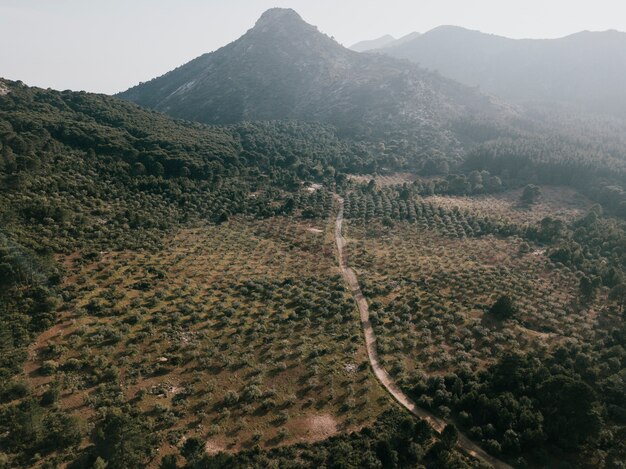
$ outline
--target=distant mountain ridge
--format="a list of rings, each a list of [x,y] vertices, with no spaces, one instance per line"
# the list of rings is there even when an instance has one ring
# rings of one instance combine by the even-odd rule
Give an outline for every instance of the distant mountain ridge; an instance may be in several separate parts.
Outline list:
[[[585,31],[557,39],[513,39],[452,26],[441,26],[402,44],[391,44],[377,50],[392,57],[407,59],[470,86],[478,86],[484,91],[495,94],[507,100],[551,102],[593,111],[626,117],[626,33],[613,30],[601,32]]]
[[[352,50],[358,52],[363,52],[397,46],[410,41],[422,34],[418,32],[413,32],[397,39],[390,35],[385,35],[377,39],[361,41],[349,47]]]
[[[396,42],[396,40],[393,36],[389,35],[385,35],[376,39],[361,41],[349,47],[352,50],[358,52],[364,52],[369,50],[382,48],[390,45]]]
[[[376,133],[387,136],[390,132],[410,130],[420,136],[421,142],[431,139],[443,152],[456,145],[450,122],[466,117],[499,118],[510,112],[509,108],[474,90],[421,68],[408,62],[378,54],[360,54],[345,48],[304,21],[295,11],[288,9],[273,9],[265,12],[251,29],[239,39],[212,53],[205,54],[162,76],[129,89],[117,96],[177,117],[212,124],[227,124],[243,121],[281,119],[295,119],[324,122],[335,126],[341,133],[361,136]]]

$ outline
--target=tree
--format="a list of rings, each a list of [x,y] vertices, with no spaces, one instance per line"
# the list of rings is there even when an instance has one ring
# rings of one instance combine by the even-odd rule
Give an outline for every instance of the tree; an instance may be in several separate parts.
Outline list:
[[[137,162],[133,164],[132,171],[133,175],[138,176],[143,175],[146,173],[146,169],[144,165],[140,162]]]
[[[15,282],[16,278],[16,274],[13,269],[12,265],[7,262],[2,262],[0,265],[0,288],[7,287],[11,285]]]
[[[590,300],[593,296],[595,291],[595,286],[591,279],[585,275],[580,278],[579,285],[579,291],[582,298],[586,301]]]
[[[441,435],[441,440],[444,446],[448,450],[452,450],[457,443],[459,435],[457,428],[452,424],[448,424],[444,429]]]
[[[388,440],[380,440],[376,445],[376,454],[378,458],[381,462],[384,468],[393,468],[397,467],[398,459],[398,455],[396,451],[392,447]]]
[[[540,222],[540,229],[538,234],[541,241],[552,241],[561,237],[565,226],[562,220],[549,217],[544,217]]]
[[[189,437],[185,442],[181,450],[181,453],[189,463],[193,464],[193,463],[201,458],[204,453],[204,443],[201,439],[194,437]]]
[[[115,408],[108,411],[104,418],[99,424],[94,433],[95,455],[105,460],[108,464],[109,469],[120,469],[130,467],[143,467],[146,458],[150,455],[154,441],[154,436],[143,417]]]
[[[483,180],[482,175],[479,171],[474,170],[469,173],[468,178],[472,186],[472,188],[476,188],[478,186],[483,184]]]
[[[616,302],[619,306],[623,311],[626,304],[626,283],[620,283],[611,289],[608,296],[609,300]]]
[[[532,184],[529,184],[525,186],[521,196],[521,202],[527,205],[531,205],[535,203],[541,194],[540,188]]]
[[[67,414],[59,412],[54,412],[46,416],[43,421],[43,425],[45,429],[44,446],[50,450],[57,450],[73,446],[79,445],[82,437],[78,423],[76,418]]]
[[[97,457],[95,461],[92,466],[92,469],[105,469],[108,467],[108,463],[100,457]]]
[[[515,314],[517,310],[516,306],[513,301],[511,297],[507,295],[504,295],[499,297],[489,310],[489,313],[493,315],[504,319],[509,318]]]
[[[592,389],[585,383],[577,379],[565,376],[556,376],[550,378],[542,384],[538,392],[539,401],[541,405],[541,411],[545,418],[545,432],[551,440],[557,442],[561,447],[574,449],[597,435],[602,425],[602,420],[594,405],[596,398]]]
[[[160,464],[159,469],[176,469],[178,468],[176,456],[172,454],[168,454],[163,457]]]

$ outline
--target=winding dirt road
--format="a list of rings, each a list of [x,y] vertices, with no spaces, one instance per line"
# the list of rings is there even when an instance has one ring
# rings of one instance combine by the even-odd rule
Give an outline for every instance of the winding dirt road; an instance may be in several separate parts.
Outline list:
[[[370,363],[377,378],[399,404],[416,416],[428,422],[440,434],[448,422],[417,406],[398,386],[380,364],[377,352],[375,335],[369,319],[368,304],[360,288],[357,276],[347,261],[347,243],[342,234],[342,229],[344,206],[344,199],[335,194],[335,198],[339,204],[335,227],[335,238],[338,251],[338,256],[342,274],[351,291],[359,309],[361,323],[365,338],[366,347]],[[463,434],[459,433],[458,447],[466,453],[498,469],[512,469],[512,467],[487,453]]]

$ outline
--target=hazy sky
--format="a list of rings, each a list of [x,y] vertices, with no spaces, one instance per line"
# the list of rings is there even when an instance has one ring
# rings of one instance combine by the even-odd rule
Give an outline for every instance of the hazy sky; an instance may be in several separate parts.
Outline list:
[[[347,46],[363,39],[375,38],[387,33],[398,37],[413,31],[423,32],[443,24],[455,25],[516,38],[525,37],[541,38],[558,37],[582,30],[626,29],[626,0],[300,0],[0,0],[0,76],[43,87],[112,93],[157,76],[203,53],[214,50],[236,39],[252,26],[263,11],[274,6],[294,8],[307,21]]]

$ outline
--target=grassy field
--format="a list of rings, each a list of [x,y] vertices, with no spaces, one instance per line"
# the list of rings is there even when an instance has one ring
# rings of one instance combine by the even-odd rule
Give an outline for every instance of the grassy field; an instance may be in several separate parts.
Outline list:
[[[166,242],[161,252],[106,252],[88,262],[75,255],[64,260],[69,273],[66,284],[71,307],[62,313],[60,323],[39,337],[32,349],[24,371],[31,387],[40,395],[52,386],[61,387],[60,407],[73,411],[87,426],[102,408],[116,402],[132,401],[156,422],[163,445],[160,455],[167,454],[183,437],[198,436],[206,439],[209,452],[240,449],[257,445],[264,447],[322,439],[341,431],[359,428],[372,422],[391,402],[370,373],[355,306],[343,284],[336,262],[332,236],[333,218],[314,224],[281,217],[265,220],[236,218],[222,225],[182,230]]]

